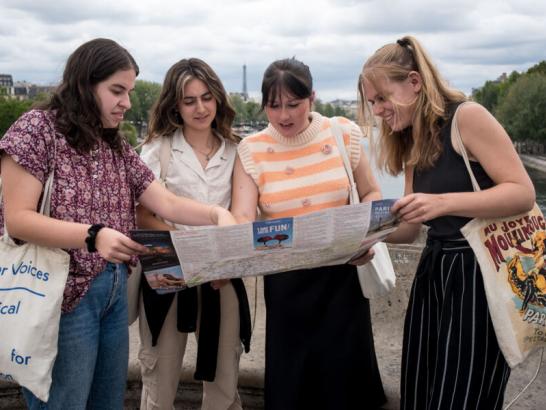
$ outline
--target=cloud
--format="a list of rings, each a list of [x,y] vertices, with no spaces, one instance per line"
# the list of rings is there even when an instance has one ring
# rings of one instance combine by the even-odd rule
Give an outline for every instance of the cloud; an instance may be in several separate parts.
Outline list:
[[[192,56],[203,58],[216,70],[230,91],[240,91],[242,87],[242,65],[247,64],[248,86],[251,95],[258,97],[263,70],[275,59],[295,56],[310,65],[319,99],[356,98],[356,80],[363,63],[377,48],[406,34],[413,34],[422,42],[446,77],[453,85],[467,92],[504,72],[521,71],[544,59],[546,3],[524,0],[498,2],[491,0],[434,1],[430,0],[401,1],[307,0],[204,0],[200,2],[180,0],[137,1],[133,0],[90,0],[49,2],[25,0],[0,0],[0,72],[13,74],[14,79],[45,83],[58,82],[67,56],[80,44],[97,36],[115,39],[134,55],[141,69],[140,79],[161,82],[168,68],[179,59]]]

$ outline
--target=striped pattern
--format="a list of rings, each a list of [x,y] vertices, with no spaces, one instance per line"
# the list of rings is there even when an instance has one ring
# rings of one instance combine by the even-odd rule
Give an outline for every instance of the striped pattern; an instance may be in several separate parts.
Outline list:
[[[244,169],[254,179],[259,190],[259,205],[263,219],[268,219],[300,215],[319,210],[348,204],[349,182],[330,125],[330,120],[317,113],[312,113],[311,125],[302,133],[292,138],[285,138],[270,125],[260,133],[245,138],[240,144],[238,150]],[[344,118],[337,118],[343,133],[344,142],[354,170],[360,158],[360,147],[361,131],[355,124]]]
[[[428,242],[423,253],[413,285],[405,321],[401,381],[401,410],[428,410],[450,409],[457,410],[487,410],[502,409],[505,389],[510,374],[510,370],[499,348],[489,315],[482,277],[473,252],[465,241],[453,242]]]

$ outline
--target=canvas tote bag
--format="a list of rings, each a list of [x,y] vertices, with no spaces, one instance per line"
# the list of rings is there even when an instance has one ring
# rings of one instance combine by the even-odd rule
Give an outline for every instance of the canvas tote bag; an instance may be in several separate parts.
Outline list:
[[[363,294],[366,298],[371,299],[379,297],[384,295],[394,288],[396,283],[396,278],[394,270],[387,246],[382,242],[378,242],[372,248],[376,254],[368,264],[357,266],[359,280]],[[351,188],[350,193],[350,204],[360,203],[359,196],[350,163],[344,143],[341,129],[335,117],[330,120],[332,131],[335,137],[337,146],[343,161],[346,172],[348,176]]]
[[[129,325],[135,322],[139,315],[140,293],[142,274],[142,268],[139,260],[136,266],[131,268],[131,274],[128,279],[127,284],[128,306],[128,321]],[[163,187],[165,185],[166,181],[165,181],[169,163],[172,146],[172,137],[161,137],[160,152],[159,151],[160,171],[160,176],[159,181]]]
[[[546,346],[546,268],[545,264],[546,224],[543,214],[536,204],[530,212],[505,218],[475,218],[466,224],[461,230],[476,255],[482,274],[490,314],[499,345],[508,364],[513,368],[524,361],[532,351]],[[458,129],[456,112],[453,118],[451,130],[454,142],[462,155],[471,178],[474,191],[481,191],[471,169],[467,154]]]
[[[30,243],[18,245],[10,238],[4,223],[4,234],[0,240],[0,327],[2,334],[0,338],[0,377],[6,380],[16,382],[29,390],[42,401],[47,402],[52,379],[52,369],[56,357],[60,316],[64,290],[69,270],[69,254],[60,249],[43,247]],[[42,203],[40,212],[48,217],[53,179],[53,171],[45,183]],[[0,201],[2,195],[0,183]]]

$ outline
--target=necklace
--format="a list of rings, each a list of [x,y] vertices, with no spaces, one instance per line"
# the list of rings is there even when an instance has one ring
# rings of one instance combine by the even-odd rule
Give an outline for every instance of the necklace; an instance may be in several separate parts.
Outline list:
[[[188,142],[188,143],[193,150],[198,153],[204,156],[207,163],[208,162],[209,162],[215,150],[216,146],[215,140],[212,140],[212,146],[208,153],[206,152],[204,152],[196,148],[195,146]]]

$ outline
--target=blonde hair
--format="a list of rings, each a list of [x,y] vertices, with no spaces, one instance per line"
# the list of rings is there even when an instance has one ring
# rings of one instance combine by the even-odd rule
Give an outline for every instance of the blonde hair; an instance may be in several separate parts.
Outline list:
[[[143,144],[151,142],[155,138],[172,135],[179,128],[183,128],[183,121],[178,111],[178,103],[183,100],[185,85],[193,79],[199,79],[205,84],[217,102],[217,110],[215,118],[212,124],[212,128],[225,138],[234,142],[239,142],[240,138],[232,132],[232,124],[236,114],[225,89],[217,75],[207,63],[197,58],[181,59],[169,69],[166,75],[159,98],[152,107],[150,118],[148,135]]]
[[[412,104],[414,106],[411,130],[393,131],[384,120],[380,120],[380,137],[378,143],[378,166],[393,175],[400,174],[407,165],[420,170],[432,167],[442,150],[440,135],[440,120],[448,117],[447,108],[449,104],[465,101],[467,97],[460,91],[449,87],[420,43],[413,36],[406,36],[394,43],[387,44],[376,51],[364,64],[358,85],[360,118],[364,125],[369,126],[374,125],[374,116],[365,94],[364,79],[372,84],[377,90],[381,91],[385,82],[400,82],[406,80],[412,71],[419,73],[422,81],[422,87],[416,99]],[[396,110],[401,104],[390,99]],[[390,97],[383,93],[384,99]]]

